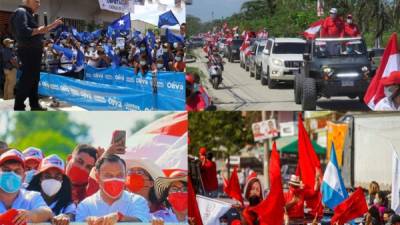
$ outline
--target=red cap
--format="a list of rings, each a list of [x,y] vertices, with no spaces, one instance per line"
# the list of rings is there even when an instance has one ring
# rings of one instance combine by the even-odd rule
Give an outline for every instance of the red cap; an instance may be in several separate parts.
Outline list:
[[[199,151],[199,154],[202,155],[206,155],[207,151],[205,147],[201,147]]]
[[[43,159],[40,164],[38,173],[40,173],[49,169],[52,168],[58,169],[63,175],[65,170],[65,165],[63,160],[58,156],[54,154],[51,155]]]
[[[33,147],[29,147],[22,152],[25,158],[25,161],[32,160],[34,160],[40,163],[41,162],[43,158],[43,154],[41,150],[37,148]]]
[[[390,76],[382,79],[382,81],[381,81],[384,86],[399,85],[400,85],[400,71],[395,71],[391,72]]]
[[[0,165],[4,164],[6,161],[13,160],[19,161],[24,167],[25,165],[24,163],[25,159],[22,153],[19,151],[15,149],[11,149],[3,153],[0,157]]]

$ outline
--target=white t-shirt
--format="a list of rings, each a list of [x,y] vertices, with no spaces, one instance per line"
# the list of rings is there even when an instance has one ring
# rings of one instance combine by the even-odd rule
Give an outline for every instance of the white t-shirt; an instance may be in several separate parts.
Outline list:
[[[96,59],[100,58],[99,57],[97,53],[97,51],[93,51],[89,52],[86,56],[91,58],[88,61],[88,65],[93,67],[97,67],[98,65],[98,61],[99,63],[98,59],[97,61],[92,59],[92,58]]]
[[[100,217],[113,213],[119,212],[127,216],[134,217],[138,218],[142,222],[149,222],[150,218],[150,212],[148,204],[145,198],[141,196],[125,191],[123,193],[119,199],[111,205],[109,205],[102,200],[100,193],[100,189],[98,192],[91,196],[83,200],[78,206],[76,210],[76,222],[84,222],[89,217],[93,216]]]
[[[400,107],[398,108],[396,108],[392,101],[387,97],[386,97],[382,99],[381,99],[375,107],[374,111],[400,111]]]
[[[45,208],[51,210],[47,205],[46,203],[39,192],[33,191],[28,191],[24,189],[20,189],[19,193],[13,203],[11,208],[16,209],[32,210],[40,208]],[[0,198],[0,214],[6,212],[7,210],[4,204]]]

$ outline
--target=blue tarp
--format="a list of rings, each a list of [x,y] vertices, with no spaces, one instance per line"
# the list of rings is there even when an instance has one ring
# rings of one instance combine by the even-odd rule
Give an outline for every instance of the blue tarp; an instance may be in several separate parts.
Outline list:
[[[98,110],[125,111],[138,110],[142,111],[151,110],[181,111],[185,111],[185,78],[183,73],[163,73],[158,75],[157,86],[157,92],[154,93],[152,85],[153,81],[151,75],[142,76],[133,74],[133,69],[128,68],[104,69],[98,69],[87,67],[87,74],[91,74],[84,80],[79,80],[62,76],[42,72],[39,87],[39,92],[41,95],[52,96],[62,101],[90,110]]]

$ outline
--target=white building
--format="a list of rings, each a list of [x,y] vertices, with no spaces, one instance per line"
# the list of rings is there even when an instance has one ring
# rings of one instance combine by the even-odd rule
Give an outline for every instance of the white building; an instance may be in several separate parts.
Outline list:
[[[91,23],[96,24],[106,24],[120,17],[121,14],[103,10],[99,8],[98,0],[41,0],[41,6],[38,15],[39,24],[44,24],[44,14],[47,13],[49,23],[60,17],[64,19],[65,23],[76,27],[81,30],[85,29],[86,25]],[[0,32],[3,33],[8,29],[8,25],[9,19],[13,11],[21,4],[22,0],[0,0]]]

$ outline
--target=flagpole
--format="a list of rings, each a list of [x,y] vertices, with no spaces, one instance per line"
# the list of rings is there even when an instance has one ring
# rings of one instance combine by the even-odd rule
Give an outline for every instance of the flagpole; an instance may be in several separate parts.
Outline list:
[[[268,188],[269,188],[270,184],[269,186],[269,139],[265,139],[263,144],[264,150],[264,166],[263,170],[265,179],[265,187]],[[267,119],[267,115],[266,111],[262,111],[262,121],[268,120]],[[271,116],[272,114],[274,112],[271,112]]]

